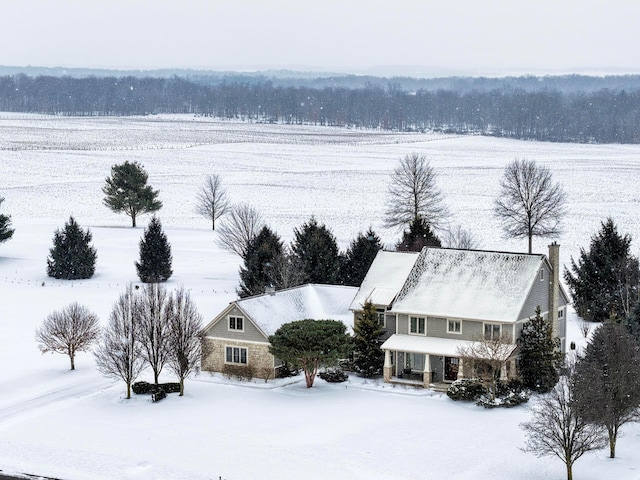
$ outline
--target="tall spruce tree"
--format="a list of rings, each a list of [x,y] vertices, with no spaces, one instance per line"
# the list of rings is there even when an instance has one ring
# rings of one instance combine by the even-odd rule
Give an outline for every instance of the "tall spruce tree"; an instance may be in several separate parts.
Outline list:
[[[11,228],[11,217],[8,215],[0,214],[0,243],[4,242],[8,240],[12,237],[14,233],[14,229]],[[0,197],[0,205],[3,203],[4,199],[3,197]]]
[[[95,271],[95,264],[97,256],[96,251],[91,244],[92,235],[88,228],[85,232],[78,224],[72,216],[62,230],[58,229],[54,232],[53,246],[50,250],[47,260],[47,272],[48,276],[59,279],[66,279],[70,280],[91,278]]]
[[[291,248],[295,263],[301,274],[301,283],[333,284],[338,282],[339,278],[341,261],[336,240],[331,231],[324,225],[320,225],[313,216],[309,221],[302,225],[301,229],[294,229],[294,239]]]
[[[381,373],[384,363],[384,351],[379,347],[383,344],[382,337],[383,331],[381,326],[378,322],[377,313],[375,307],[368,300],[363,306],[363,311],[362,316],[358,317],[354,325],[354,336],[353,340],[354,348],[354,364],[356,371],[365,377],[372,377]]]
[[[537,392],[545,393],[551,390],[558,381],[560,371],[563,361],[563,355],[560,349],[560,340],[553,337],[552,323],[540,315],[540,308],[538,305],[535,317],[524,323],[519,341],[520,355],[519,369],[524,385],[528,388]]]
[[[631,313],[638,298],[640,283],[640,271],[637,257],[630,255],[631,236],[620,236],[613,220],[609,217],[601,226],[599,233],[592,237],[589,251],[580,248],[580,257],[577,263],[571,257],[571,270],[565,270],[564,277],[572,296],[574,305],[579,316],[588,321],[602,322],[613,316],[621,320],[627,318]]]
[[[154,283],[163,282],[172,276],[172,260],[171,247],[163,230],[159,219],[154,216],[145,230],[139,245],[140,255],[140,261],[135,263],[138,275],[141,281],[147,283]]]
[[[237,290],[238,295],[242,298],[264,293],[267,286],[278,287],[277,282],[277,276],[275,275],[276,263],[283,254],[283,244],[278,235],[273,232],[265,225],[255,238],[251,240],[247,249],[247,253],[244,259],[244,266],[240,270],[240,284]]]
[[[577,405],[582,416],[588,421],[605,427],[609,437],[610,457],[614,459],[617,438],[619,430],[623,424],[640,420],[640,350],[638,344],[623,326],[613,320],[608,320],[596,329],[583,354],[576,363],[575,396]]]
[[[366,234],[359,233],[356,239],[352,241],[344,256],[341,268],[341,283],[345,285],[354,286],[360,286],[373,261],[379,250],[383,248],[381,240],[370,227]]]
[[[409,226],[409,230],[404,230],[402,239],[396,245],[396,251],[406,251],[417,252],[421,251],[423,247],[442,247],[441,241],[439,239],[432,230],[431,226],[426,220],[421,217],[416,217],[411,222]]]

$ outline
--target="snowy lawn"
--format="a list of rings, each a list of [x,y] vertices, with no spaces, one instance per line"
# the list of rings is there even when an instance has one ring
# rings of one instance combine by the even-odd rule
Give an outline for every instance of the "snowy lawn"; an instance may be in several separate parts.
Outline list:
[[[138,243],[149,216],[141,217],[138,229],[129,228],[129,218],[111,213],[102,204],[101,188],[112,164],[136,159],[146,167],[165,207],[158,213],[173,249],[174,275],[167,284],[169,290],[181,285],[189,289],[206,323],[235,298],[239,258],[220,250],[206,220],[193,214],[196,191],[206,174],[219,173],[234,201],[250,201],[263,213],[266,222],[289,242],[293,229],[313,215],[333,229],[342,247],[371,225],[390,246],[399,234],[381,228],[387,177],[399,157],[415,150],[431,157],[452,213],[452,222],[470,229],[486,249],[523,251],[527,241],[504,241],[490,212],[504,164],[520,156],[548,165],[568,190],[570,206],[565,232],[559,239],[563,264],[576,257],[607,215],[613,215],[621,233],[633,234],[632,252],[637,255],[640,236],[640,197],[636,186],[640,173],[640,146],[545,144],[475,137],[450,138],[303,127],[251,125],[173,117],[141,119],[70,119],[0,114],[0,146],[3,150],[0,196],[7,198],[1,212],[11,214],[16,233],[11,241],[0,245],[0,464],[1,471],[31,473],[67,479],[225,479],[229,480],[322,478],[357,479],[564,479],[564,466],[559,459],[540,459],[520,451],[525,439],[518,425],[530,417],[526,407],[489,411],[425,390],[405,389],[351,376],[348,383],[330,385],[319,379],[307,390],[301,378],[291,381],[239,383],[205,373],[187,380],[185,398],[174,394],[154,405],[146,395],[126,400],[124,384],[100,377],[90,352],[79,355],[72,373],[66,356],[39,354],[33,332],[47,314],[76,300],[92,309],[105,324],[113,303],[128,283],[137,281],[133,262],[138,258]],[[98,255],[96,274],[91,280],[67,282],[46,278],[45,265],[55,228],[61,228],[70,215],[92,231]],[[640,425],[625,426],[614,461],[603,451],[585,455],[574,467],[575,479],[640,479]],[[574,315],[569,316],[569,339],[584,344]],[[547,239],[534,242],[535,251],[546,252]],[[169,372],[163,372],[162,381],[173,381]]]

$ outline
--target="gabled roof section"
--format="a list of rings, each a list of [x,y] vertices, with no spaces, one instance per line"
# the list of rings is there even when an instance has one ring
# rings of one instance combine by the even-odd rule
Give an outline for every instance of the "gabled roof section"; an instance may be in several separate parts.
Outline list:
[[[267,336],[274,334],[277,329],[285,323],[305,319],[312,319],[317,320],[328,319],[342,321],[351,331],[353,327],[353,316],[348,309],[357,291],[356,287],[330,285],[308,284],[301,286],[277,291],[273,294],[266,294],[238,300],[234,302]]]
[[[409,275],[393,306],[392,311],[455,318],[468,318],[491,321],[512,322],[516,321],[533,283],[536,279],[545,257],[540,255],[468,250],[424,248]]]
[[[367,300],[376,305],[381,305],[390,306],[397,295],[400,291],[419,256],[418,252],[394,252],[379,250],[362,283],[350,307],[351,310],[361,310],[363,305]]]

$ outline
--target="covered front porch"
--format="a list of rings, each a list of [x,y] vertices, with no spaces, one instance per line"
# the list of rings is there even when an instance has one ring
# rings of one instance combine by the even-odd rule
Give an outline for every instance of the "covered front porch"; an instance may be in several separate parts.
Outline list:
[[[464,361],[459,355],[459,348],[464,345],[474,343],[470,341],[402,334],[393,334],[381,347],[385,353],[385,360],[383,370],[385,382],[418,386],[433,388],[435,384],[447,384],[464,377]],[[506,377],[507,373],[501,371],[500,376]]]

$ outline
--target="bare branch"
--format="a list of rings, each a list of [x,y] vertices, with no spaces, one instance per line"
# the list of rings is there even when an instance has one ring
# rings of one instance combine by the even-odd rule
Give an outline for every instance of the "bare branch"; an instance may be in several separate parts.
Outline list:
[[[255,208],[248,204],[240,204],[233,207],[228,215],[219,229],[219,234],[217,242],[223,249],[231,253],[235,253],[244,259],[246,257],[248,247],[251,242],[258,234],[264,225],[261,215]]]

